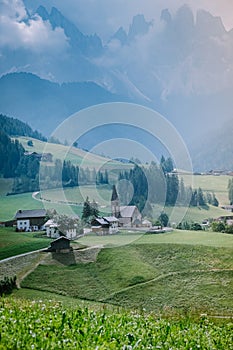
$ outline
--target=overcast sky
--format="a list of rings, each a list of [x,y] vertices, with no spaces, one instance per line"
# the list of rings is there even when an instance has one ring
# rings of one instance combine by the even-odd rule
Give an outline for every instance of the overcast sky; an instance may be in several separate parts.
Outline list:
[[[49,10],[53,5],[63,12],[62,13],[77,24],[81,30],[87,33],[91,33],[96,32],[102,36],[107,38],[107,33],[111,35],[115,31],[123,25],[127,30],[133,16],[140,13],[144,14],[147,20],[153,19],[158,20],[162,9],[167,8],[173,13],[175,12],[177,8],[186,3],[195,11],[201,8],[209,11],[216,16],[221,16],[227,30],[233,28],[233,0],[143,0],[64,0],[26,0],[24,1],[28,8],[35,9],[38,5],[42,4]]]

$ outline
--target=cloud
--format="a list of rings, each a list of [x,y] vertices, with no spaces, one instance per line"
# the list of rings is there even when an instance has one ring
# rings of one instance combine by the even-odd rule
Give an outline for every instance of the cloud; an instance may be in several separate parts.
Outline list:
[[[65,49],[68,45],[64,31],[60,28],[53,29],[49,23],[44,21],[38,16],[29,17],[22,1],[18,0],[2,0],[0,7],[0,47],[9,47],[12,49],[18,49],[23,48],[38,53],[44,52],[56,54]]]
[[[146,35],[139,36],[134,40],[126,45],[121,45],[121,41],[114,38],[108,43],[105,55],[100,58],[97,63],[101,66],[118,73],[118,78],[121,73],[145,95],[153,100],[158,93],[158,86],[161,94],[161,98],[165,100],[174,93],[181,93],[182,95],[215,93],[221,90],[232,86],[233,69],[232,60],[233,56],[232,43],[232,38],[230,34],[225,33],[221,36],[201,36],[197,42],[198,30],[193,38],[193,26],[194,24],[191,9],[187,6],[178,11],[177,14],[173,13],[173,25],[170,30],[164,28],[164,23],[161,21],[154,21],[154,25],[151,27]],[[210,29],[214,31],[214,26],[218,24],[214,20],[211,23]]]

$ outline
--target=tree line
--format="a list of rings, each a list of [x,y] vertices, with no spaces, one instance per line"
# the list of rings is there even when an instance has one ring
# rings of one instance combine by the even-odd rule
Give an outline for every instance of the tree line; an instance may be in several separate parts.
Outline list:
[[[71,187],[83,185],[91,185],[93,184],[100,185],[109,184],[109,175],[107,170],[100,170],[96,171],[96,169],[83,168],[73,164],[69,159],[68,161],[64,160],[63,163],[60,159],[56,159],[54,165],[55,166],[48,166],[45,164],[41,164],[40,177],[41,184],[43,188],[55,188],[60,186],[67,187]]]
[[[209,204],[216,206],[220,205],[214,193],[210,193],[204,194],[201,188],[193,189],[189,186],[185,186],[183,178],[179,179],[178,175],[174,171],[173,164],[171,158],[166,159],[162,156],[160,164],[153,162],[147,167],[135,164],[134,168],[129,171],[121,172],[120,173],[118,178],[119,182],[118,190],[121,202],[124,205],[137,205],[140,211],[144,211],[145,215],[151,216],[147,214],[151,211],[151,204],[159,204],[169,206],[179,205],[182,206],[206,206]],[[131,183],[133,187],[133,196],[129,188],[129,183]]]
[[[59,159],[55,160],[54,166],[48,166],[43,163],[40,163],[40,160],[32,154],[33,155],[22,155],[15,170],[14,171],[11,177],[15,176],[12,191],[12,193],[18,193],[38,191],[40,186],[43,189],[47,189],[59,187],[71,187],[83,185],[89,185],[94,184],[101,185],[109,183],[107,170],[101,171],[102,170],[96,171],[95,169],[83,168],[76,166],[70,161],[62,161]],[[39,173],[40,175],[40,184],[39,181]]]

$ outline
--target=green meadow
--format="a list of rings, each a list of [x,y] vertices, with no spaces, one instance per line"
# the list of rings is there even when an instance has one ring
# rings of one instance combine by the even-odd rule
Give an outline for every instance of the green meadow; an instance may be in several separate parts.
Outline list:
[[[102,156],[84,151],[84,150],[73,147],[67,146],[60,144],[49,143],[38,140],[28,137],[18,137],[19,142],[21,143],[26,151],[41,153],[45,152],[46,153],[51,153],[53,156],[53,160],[58,159],[66,160],[70,160],[74,165],[82,166],[84,168],[88,167],[90,169],[96,168],[94,169],[98,170],[99,168],[111,170],[120,169],[130,169],[133,165],[124,164]],[[33,143],[33,147],[27,145],[27,143],[30,139]]]
[[[44,257],[34,271],[25,278],[21,284],[22,288],[52,293],[88,301],[135,309],[140,309],[157,313],[167,310],[177,311],[181,313],[188,312],[193,314],[206,313],[213,315],[233,315],[233,236],[208,232],[203,232],[203,237],[195,232],[183,232],[177,231],[172,233],[156,234],[149,234],[141,236],[127,244],[125,237],[129,235],[131,239],[137,238],[134,233],[133,238],[130,233],[122,233],[120,237],[114,236],[112,243],[109,236],[101,237],[85,237],[78,242],[88,245],[92,241],[92,245],[102,247],[95,260],[74,263],[74,253],[70,253],[70,266],[66,258],[63,265],[60,259]]]
[[[60,213],[70,213],[70,208],[76,215],[77,213],[80,217],[82,213],[82,204],[88,196],[90,201],[95,200],[99,205],[100,212],[106,213],[110,212],[111,186],[101,185],[103,186],[84,186],[71,188],[67,188],[63,190],[55,189],[42,191],[36,195],[35,200],[32,196],[32,193],[28,193],[6,196],[0,196],[0,221],[9,220],[13,219],[15,214],[18,209],[26,209],[30,208],[35,209],[46,207],[48,209],[55,209]],[[216,218],[222,215],[227,215],[226,211],[218,207],[208,206],[210,207],[192,207],[188,208],[180,207],[176,207],[177,218],[184,215],[184,220],[191,222],[197,222],[201,223],[204,219],[212,218]],[[160,206],[154,206],[154,217],[157,218],[163,209],[168,215],[174,210],[170,207],[164,208]],[[41,198],[45,201],[43,202],[39,199]]]
[[[51,240],[45,237],[45,238],[41,235],[34,233],[15,232],[13,228],[0,227],[0,260],[13,256],[25,253],[44,248],[48,247],[49,243]]]
[[[229,204],[228,193],[227,188],[229,179],[233,178],[231,177],[233,176],[222,175],[218,176],[210,175],[194,175],[193,177],[192,175],[193,183],[193,188],[197,188],[201,187],[204,192],[214,192],[216,196],[219,201],[220,205],[224,205]],[[182,176],[184,180],[184,183],[190,183],[191,181],[191,175],[184,175],[186,174],[182,175]]]

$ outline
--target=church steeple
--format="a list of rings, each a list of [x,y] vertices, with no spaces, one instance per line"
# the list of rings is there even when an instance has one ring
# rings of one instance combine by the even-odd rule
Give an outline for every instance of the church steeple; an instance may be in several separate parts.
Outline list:
[[[115,185],[113,185],[111,201],[111,205],[112,215],[116,217],[117,219],[120,215],[120,212],[119,199]]]

